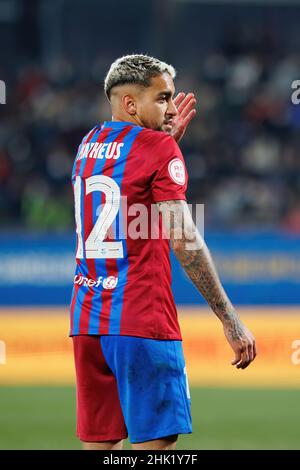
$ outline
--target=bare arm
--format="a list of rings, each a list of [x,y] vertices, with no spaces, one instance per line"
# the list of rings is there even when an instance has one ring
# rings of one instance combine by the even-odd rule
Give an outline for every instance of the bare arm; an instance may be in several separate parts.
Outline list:
[[[223,324],[224,333],[228,341],[235,353],[235,359],[231,362],[238,368],[245,368],[254,360],[256,353],[255,340],[251,333],[242,323],[232,304],[226,294],[221,284],[209,251],[203,239],[195,227],[186,202],[179,200],[174,201],[166,201],[157,203],[160,212],[162,213],[164,225],[169,232],[171,245],[177,258],[196,287],[206,300],[211,308]]]

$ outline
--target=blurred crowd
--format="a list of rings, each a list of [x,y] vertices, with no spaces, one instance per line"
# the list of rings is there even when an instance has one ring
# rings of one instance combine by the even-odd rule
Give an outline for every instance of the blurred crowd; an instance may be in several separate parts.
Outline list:
[[[274,228],[300,233],[300,107],[291,102],[292,82],[300,77],[300,57],[292,54],[282,54],[277,57],[246,52],[233,55],[221,50],[204,55],[195,68],[184,68],[178,71],[177,91],[194,92],[198,100],[197,114],[181,143],[189,174],[188,202],[205,204],[205,226],[214,229],[228,229],[249,227]],[[7,86],[7,105],[0,105],[0,215],[1,227],[22,227],[35,230],[70,230],[74,226],[72,189],[70,175],[77,148],[83,135],[97,123],[111,119],[109,107],[103,92],[103,78],[109,65],[98,59],[91,66],[89,76],[80,77],[72,61],[61,58],[41,67],[29,62],[23,65],[12,83]]]

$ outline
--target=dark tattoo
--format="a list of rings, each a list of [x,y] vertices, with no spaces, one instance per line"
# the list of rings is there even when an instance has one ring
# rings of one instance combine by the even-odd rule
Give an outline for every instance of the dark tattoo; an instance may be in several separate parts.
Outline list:
[[[194,226],[192,231],[196,248],[194,249],[187,249],[187,244],[191,242],[191,231],[188,233],[182,229],[182,214],[185,210],[186,201],[166,201],[157,203],[159,209],[162,214],[163,220],[168,226],[171,244],[177,258],[196,287],[206,300],[209,305],[224,325],[228,325],[228,332],[233,339],[239,339],[243,333],[243,326],[223,288],[220,281],[210,254],[206,245],[194,225],[189,214],[190,219],[187,224],[189,227]],[[182,235],[179,240],[176,235],[181,229]],[[199,242],[197,247],[197,237]]]

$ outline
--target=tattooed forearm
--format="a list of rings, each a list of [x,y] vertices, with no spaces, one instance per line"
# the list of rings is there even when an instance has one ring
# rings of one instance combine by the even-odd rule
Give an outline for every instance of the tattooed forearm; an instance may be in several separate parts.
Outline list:
[[[202,248],[198,250],[185,251],[184,243],[178,244],[177,242],[176,246],[175,253],[189,277],[206,300],[212,309],[222,322],[231,321],[235,313],[234,309],[223,288],[220,281],[207,246],[203,243]]]
[[[158,204],[160,212],[162,213],[164,224],[168,226],[171,244],[176,256],[185,270],[189,277],[215,313],[222,322],[231,324],[232,332],[232,336],[239,336],[241,327],[239,320],[233,306],[227,296],[221,284],[208,249],[196,228],[195,228],[190,214],[186,212],[187,205],[185,201],[165,201]],[[184,222],[184,228],[182,228],[183,212],[187,218]],[[178,238],[178,233],[182,234]],[[187,248],[188,246],[193,248]]]
[[[244,369],[253,361],[256,356],[256,352],[255,339],[250,331],[244,326],[230,301],[227,296],[222,286],[212,260],[210,253],[198,231],[194,226],[188,207],[185,201],[169,201],[158,203],[159,209],[162,215],[164,229],[166,226],[173,250],[188,275],[223,324],[224,334],[235,354],[235,358],[230,363],[238,368]]]

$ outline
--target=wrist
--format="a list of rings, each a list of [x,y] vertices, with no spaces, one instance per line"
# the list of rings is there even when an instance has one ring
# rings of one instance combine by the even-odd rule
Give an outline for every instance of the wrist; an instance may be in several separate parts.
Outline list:
[[[240,320],[236,311],[233,308],[222,314],[221,320],[224,327],[228,326],[232,326],[234,324],[240,323]]]

